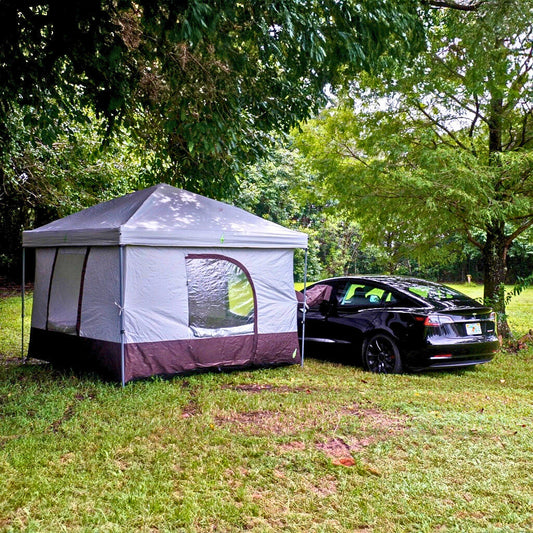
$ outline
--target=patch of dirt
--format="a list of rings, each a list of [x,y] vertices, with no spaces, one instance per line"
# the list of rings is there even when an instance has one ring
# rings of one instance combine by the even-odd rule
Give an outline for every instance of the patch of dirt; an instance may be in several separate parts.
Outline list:
[[[4,355],[0,351],[0,366],[7,366],[30,365],[47,365],[51,364],[47,361],[43,361],[40,359],[34,359],[30,357],[23,359],[19,356],[12,357]]]
[[[333,438],[325,442],[317,443],[316,447],[323,452],[331,459],[333,464],[350,467],[355,465],[355,461],[351,453],[350,446],[341,438]]]
[[[342,438],[338,437],[329,439],[323,442],[316,443],[316,447],[323,452],[331,459],[333,464],[345,466],[354,466],[356,462],[353,455],[360,453],[369,446],[377,442],[390,438],[392,434],[398,434],[405,430],[407,417],[394,416],[374,408],[363,408],[357,404],[340,410],[340,414],[356,416],[361,420],[362,426],[361,435],[353,435]],[[379,472],[369,465],[365,465],[364,470],[373,475],[380,475]]]
[[[373,408],[363,408],[357,404],[353,406],[344,408],[340,410],[340,414],[356,416],[361,420],[363,427],[370,429],[375,429],[392,433],[405,431],[406,427],[406,422],[409,418],[405,416],[393,416],[380,410]]]
[[[290,441],[292,442],[282,444],[280,445],[280,449],[285,452],[296,451],[302,451],[306,449],[306,446],[304,442],[300,441]]]
[[[190,391],[190,398],[188,402],[182,409],[181,418],[188,418],[199,414],[202,412],[201,407],[198,400],[198,392],[197,388],[191,388]],[[189,382],[187,381],[181,385],[185,388],[189,388]]]
[[[197,400],[196,399],[192,399],[183,407],[181,415],[182,418],[189,418],[193,416],[197,415],[201,413],[201,409]]]
[[[322,443],[317,443],[316,447],[324,452],[331,457],[342,457],[350,455],[350,446],[341,438],[334,438]]]
[[[374,439],[364,439],[361,441],[356,441],[355,444],[351,442],[347,442],[341,438],[334,438],[324,442],[320,442],[316,444],[317,449],[323,451],[331,460],[332,464],[340,466],[349,467],[356,466],[357,463],[353,456],[354,452],[359,452],[364,447],[375,441]],[[381,474],[377,469],[370,465],[359,461],[358,468],[359,473],[371,474],[379,477]],[[365,440],[366,444],[362,444]]]
[[[245,412],[236,413],[230,416],[219,416],[215,417],[215,425],[228,425],[245,434],[256,436],[277,435],[286,435],[291,434],[294,430],[292,416],[282,413],[265,410]]]
[[[334,494],[338,492],[338,486],[336,478],[332,476],[327,476],[322,479],[320,485],[312,485],[311,490],[321,498],[325,498]]]
[[[45,361],[31,358],[23,359],[19,356],[14,357],[4,356],[0,353],[0,366],[16,366],[25,364],[30,365],[47,365],[51,364]]]
[[[312,390],[304,387],[275,386],[268,384],[242,384],[240,385],[224,385],[220,388],[225,389],[235,390],[237,391],[255,393],[268,392],[283,393],[305,393],[310,394]]]

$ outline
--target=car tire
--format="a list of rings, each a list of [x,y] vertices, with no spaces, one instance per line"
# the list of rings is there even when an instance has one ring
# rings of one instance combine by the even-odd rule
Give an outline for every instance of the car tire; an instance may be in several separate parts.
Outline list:
[[[379,333],[367,339],[363,344],[362,353],[362,359],[363,367],[367,370],[374,373],[394,374],[401,373],[403,368],[399,350],[394,340],[387,335]]]

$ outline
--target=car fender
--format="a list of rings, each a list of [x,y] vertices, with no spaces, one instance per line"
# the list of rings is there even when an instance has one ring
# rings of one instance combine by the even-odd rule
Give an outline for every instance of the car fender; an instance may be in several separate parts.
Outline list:
[[[396,344],[400,344],[400,339],[395,333],[392,329],[386,328],[376,328],[365,332],[365,333],[362,339],[362,347],[363,349],[370,339],[376,335],[381,334],[391,338]]]
[[[412,311],[407,309],[391,309],[382,312],[375,316],[373,323],[373,328],[366,333],[365,338],[369,338],[375,334],[380,333],[386,334],[396,342],[400,350],[410,342],[411,333],[414,322],[412,316]]]

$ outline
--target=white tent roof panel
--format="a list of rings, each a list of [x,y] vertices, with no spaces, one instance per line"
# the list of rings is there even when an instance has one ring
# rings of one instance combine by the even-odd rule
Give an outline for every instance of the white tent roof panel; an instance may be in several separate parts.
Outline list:
[[[23,246],[28,247],[71,246],[99,246],[122,245],[216,247],[268,248],[307,248],[307,234],[291,230],[256,216],[236,207],[164,184],[160,184],[107,202],[99,204],[46,225],[23,233]]]

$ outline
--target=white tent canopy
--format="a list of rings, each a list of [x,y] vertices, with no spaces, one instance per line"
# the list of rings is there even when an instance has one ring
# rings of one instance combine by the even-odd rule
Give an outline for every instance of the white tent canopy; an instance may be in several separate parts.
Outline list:
[[[307,247],[307,235],[280,226],[232,206],[166,185],[161,184],[87,209],[23,234],[23,246],[36,248],[36,265],[29,356],[66,365],[95,369],[123,382],[156,374],[172,374],[213,367],[221,368],[301,362],[298,344],[296,304],[293,279],[293,250]]]
[[[307,235],[281,226],[256,216],[236,207],[164,184],[155,186],[94,206],[23,234],[23,246],[28,247],[141,245],[148,246],[184,246],[228,248],[307,248]]]

